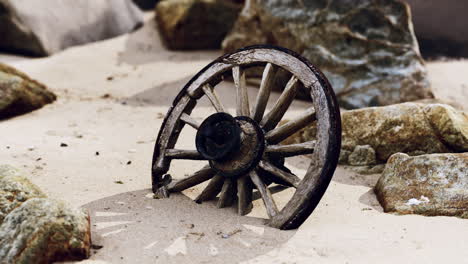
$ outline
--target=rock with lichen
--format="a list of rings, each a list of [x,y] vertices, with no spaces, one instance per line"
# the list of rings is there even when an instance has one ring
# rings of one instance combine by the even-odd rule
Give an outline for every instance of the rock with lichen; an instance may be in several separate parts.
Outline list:
[[[0,263],[50,263],[65,260],[79,260],[89,257],[91,242],[89,216],[84,210],[71,207],[63,202],[47,198],[44,193],[17,170],[10,166],[0,165]]]
[[[433,97],[429,84],[426,71],[413,30],[409,5],[399,0],[379,1],[367,0],[353,1],[331,0],[295,1],[267,0],[248,0],[233,29],[222,43],[224,51],[229,52],[248,45],[259,44],[275,44],[291,49],[301,54],[322,70],[330,81],[336,93],[341,106],[348,109],[385,105]]]
[[[165,44],[169,49],[182,50],[205,49],[218,49],[226,35],[231,29],[242,7],[241,3],[236,3],[236,1],[224,0],[163,0],[158,3],[156,7],[156,19],[160,33]]]
[[[379,201],[386,212],[393,212],[401,214],[418,214],[430,216],[442,215],[447,216],[456,216],[468,218],[468,153],[450,154],[430,154],[413,157],[400,153],[390,157],[382,175],[374,189]]]
[[[34,198],[43,198],[47,196],[36,186],[29,181],[29,179],[22,175],[19,171],[14,168],[10,166],[4,165],[0,165],[0,224],[2,223],[4,218],[12,211],[20,206],[29,199]]]
[[[80,260],[88,257],[90,253],[91,240],[89,218],[88,214],[81,209],[73,208],[63,202],[45,198],[34,198],[28,200],[19,207],[9,213],[0,226],[0,263],[50,263],[65,260]]]
[[[399,152],[411,155],[418,155],[432,153],[468,152],[468,113],[456,110],[450,106],[441,104],[403,103],[389,106],[366,108],[342,112],[341,116],[342,124],[342,149],[340,159],[340,164],[359,165],[370,165],[378,163],[385,163],[390,156]],[[299,143],[314,140],[316,133],[316,127],[311,125],[296,133],[284,141],[284,144]],[[375,152],[375,160],[372,158]]]
[[[39,108],[56,100],[56,96],[51,92],[42,84],[30,78],[25,74],[7,65],[0,63],[0,119],[2,119],[29,112]]]

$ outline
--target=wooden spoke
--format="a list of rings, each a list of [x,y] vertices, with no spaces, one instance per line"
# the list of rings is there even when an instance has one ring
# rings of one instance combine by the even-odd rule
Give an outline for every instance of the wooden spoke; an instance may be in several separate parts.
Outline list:
[[[219,175],[215,175],[211,180],[207,186],[202,192],[195,200],[196,203],[201,203],[204,201],[206,201],[214,199],[221,190],[223,186],[223,183],[225,178]]]
[[[256,100],[254,107],[252,110],[251,116],[255,121],[259,122],[262,120],[267,103],[269,99],[272,88],[274,84],[274,78],[278,70],[278,67],[270,63],[268,63],[265,68],[263,73],[259,91]]]
[[[201,156],[197,150],[191,150],[171,149],[167,149],[165,152],[166,157],[173,159],[180,159],[199,160],[205,160],[205,158]]]
[[[272,130],[267,133],[265,137],[267,141],[271,144],[275,144],[280,142],[292,135],[309,124],[316,120],[316,113],[313,107],[311,107],[301,114],[301,115],[294,119],[289,121],[281,126]]]
[[[196,120],[194,119],[189,115],[185,113],[183,113],[180,118],[183,122],[198,130],[199,126],[200,128],[200,123]]]
[[[236,183],[234,180],[227,178],[224,182],[217,205],[218,208],[223,208],[232,205],[235,199],[236,191]]]
[[[179,180],[175,180],[168,185],[168,187],[169,191],[174,192],[179,192],[192,187],[206,181],[210,179],[214,176],[215,172],[209,165],[205,166],[205,167],[186,178]]]
[[[249,116],[249,107],[248,94],[245,76],[245,72],[238,66],[237,66],[232,69],[232,70],[234,82],[236,87],[237,95],[237,115],[240,116]]]
[[[260,161],[259,165],[262,169],[268,172],[272,175],[276,177],[294,187],[297,188],[299,184],[301,181],[301,179],[295,175],[285,171],[275,166],[269,162],[265,161]]]
[[[279,122],[288,108],[291,104],[295,97],[297,92],[298,83],[298,79],[294,76],[292,76],[279,98],[271,110],[262,120],[260,124],[265,131],[269,131],[275,127]]]
[[[266,151],[268,153],[274,153],[279,155],[283,157],[291,157],[301,155],[310,154],[314,152],[315,145],[315,141],[309,141],[311,142],[306,142],[302,143],[286,145],[273,145],[267,146]]]
[[[245,215],[249,213],[253,207],[252,202],[253,187],[250,181],[247,176],[243,176],[237,180],[238,198],[238,214],[241,215]]]
[[[205,84],[202,88],[204,92],[205,93],[215,109],[219,112],[225,112],[224,108],[217,94],[213,88],[210,84]]]
[[[262,181],[255,170],[250,172],[250,177],[252,181],[259,191],[267,211],[268,216],[271,218],[278,214],[278,210],[271,193],[267,187]]]

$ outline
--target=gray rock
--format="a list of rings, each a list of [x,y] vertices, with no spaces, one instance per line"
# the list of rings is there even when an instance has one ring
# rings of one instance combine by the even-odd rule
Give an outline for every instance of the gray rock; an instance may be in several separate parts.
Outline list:
[[[266,43],[280,45],[300,53],[324,72],[334,88],[341,106],[350,109],[391,104],[433,97],[429,84],[424,63],[419,53],[418,45],[413,31],[409,6],[398,0],[381,1],[365,0],[356,1],[334,0],[291,1],[277,0],[248,0],[232,31],[223,42],[223,49],[227,52],[249,45]]]
[[[132,31],[143,22],[143,14],[134,4],[131,0],[80,0],[72,1],[56,0],[40,1],[18,0],[0,0],[0,34],[3,38],[0,42],[0,49],[40,56],[50,55],[69,47],[110,38]]]
[[[234,24],[241,9],[242,5],[233,1],[225,0],[163,0],[158,3],[156,7],[156,19],[159,30],[166,46],[170,49],[182,50],[205,49],[217,49],[221,47],[221,43]]]
[[[69,260],[80,260],[88,257],[90,253],[91,240],[89,218],[88,214],[81,209],[75,209],[61,202],[45,198],[34,198],[28,200],[19,207],[9,213],[0,226],[0,263],[51,263],[56,261]]]
[[[376,159],[376,155],[375,151],[371,146],[367,145],[359,145],[354,148],[353,152],[349,155],[348,159],[348,163],[355,166],[372,165],[377,163]]]
[[[15,209],[20,206],[29,199],[36,198],[43,198],[47,196],[33,184],[17,170],[11,166],[5,165],[0,165],[0,226],[4,219],[9,213]]]
[[[21,114],[34,110],[54,101],[56,97],[52,92],[48,91],[44,85],[36,81],[31,79],[23,73],[15,69],[4,64],[0,63],[0,119],[2,119]]]
[[[375,192],[379,201],[386,212],[394,212],[402,214],[419,214],[431,216],[439,215],[452,216],[457,216],[468,218],[468,153],[450,154],[432,154],[413,157],[400,153],[394,155],[389,159],[384,171],[375,188]]]

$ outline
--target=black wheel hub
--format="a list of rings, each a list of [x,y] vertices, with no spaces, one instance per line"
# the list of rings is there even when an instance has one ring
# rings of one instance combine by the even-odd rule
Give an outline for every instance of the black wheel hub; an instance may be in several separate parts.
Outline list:
[[[224,177],[237,177],[245,174],[257,166],[263,154],[265,146],[264,133],[259,124],[249,117],[241,116],[235,118],[226,113],[215,113],[203,121],[198,130],[196,137],[196,147],[198,152],[205,158],[209,160],[211,167]]]

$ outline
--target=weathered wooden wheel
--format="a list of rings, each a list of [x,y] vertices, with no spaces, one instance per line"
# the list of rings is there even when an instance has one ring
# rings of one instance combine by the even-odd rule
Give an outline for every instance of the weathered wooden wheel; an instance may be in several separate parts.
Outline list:
[[[160,129],[153,156],[152,179],[153,190],[158,196],[167,197],[170,192],[179,192],[209,180],[208,186],[195,199],[197,203],[218,198],[217,204],[220,208],[232,205],[237,200],[238,213],[245,216],[252,208],[252,195],[255,188],[260,195],[269,217],[268,224],[273,227],[284,229],[298,228],[314,210],[329,185],[338,161],[341,139],[340,113],[333,90],[324,75],[304,58],[287,49],[269,46],[251,46],[221,57],[211,63],[190,80],[175,99]],[[208,165],[184,179],[172,181],[171,176],[167,174],[172,161],[177,159],[208,160]],[[231,116],[224,107],[216,91],[216,86],[231,74],[236,88],[236,117]],[[297,117],[278,126],[300,89],[306,88],[312,99],[311,106]],[[249,101],[245,73],[248,67],[264,67],[260,87],[252,108]],[[310,166],[303,177],[293,174],[284,164],[284,158],[310,154],[312,159]],[[314,122],[317,126],[316,140],[308,142],[285,145],[280,143],[291,135]],[[268,112],[267,105],[276,74],[279,69],[290,74],[290,78],[280,96]],[[273,183],[295,188],[295,192],[285,206],[279,211],[269,187]],[[196,150],[175,149],[175,145],[185,124],[196,129]],[[202,122],[190,116],[199,99],[207,96],[217,113],[209,116]]]

